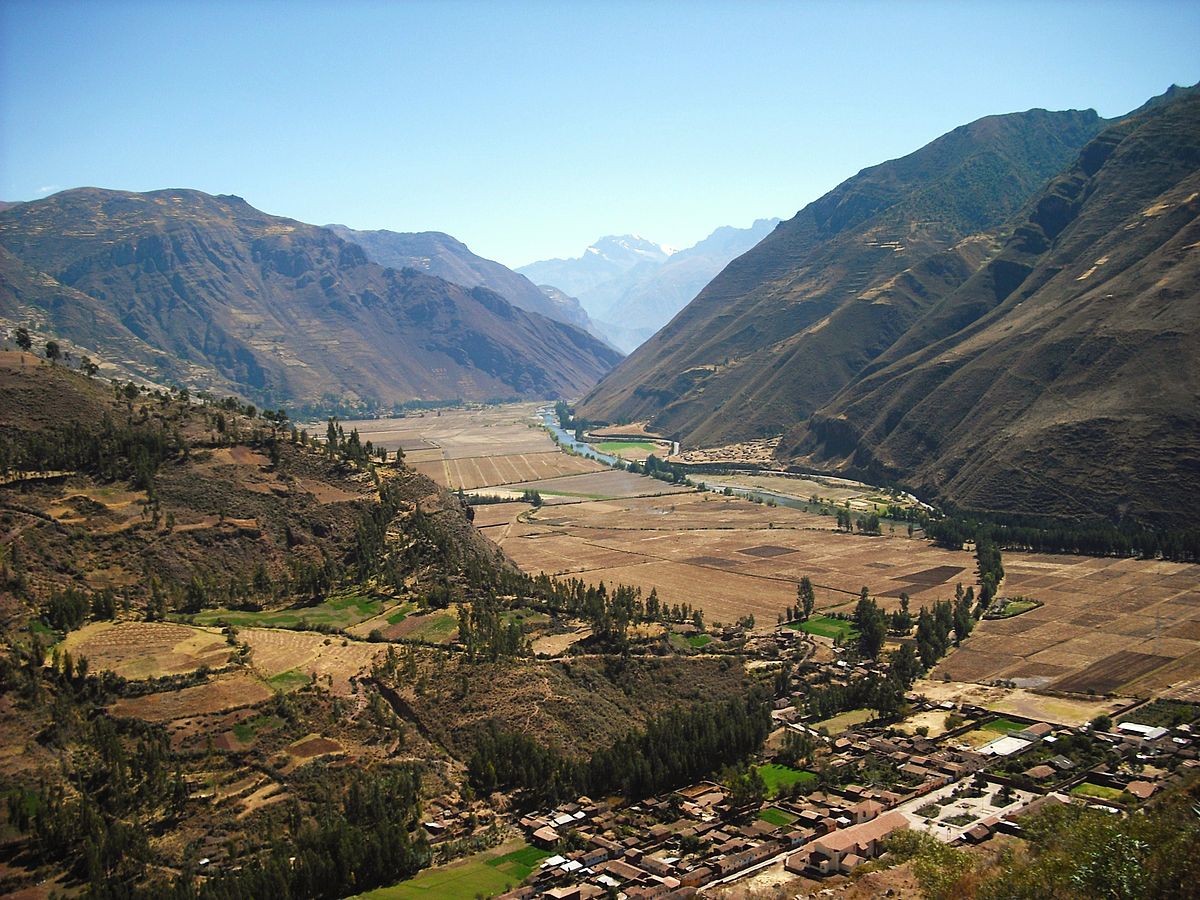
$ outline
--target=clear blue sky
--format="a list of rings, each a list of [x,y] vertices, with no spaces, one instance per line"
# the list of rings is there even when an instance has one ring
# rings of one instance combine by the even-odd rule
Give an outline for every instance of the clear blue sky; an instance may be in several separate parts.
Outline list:
[[[721,224],[746,225],[756,217],[786,217],[861,168],[909,152],[958,125],[987,114],[1032,108],[1096,108],[1104,117],[1125,113],[1172,84],[1200,80],[1200,4],[1193,2],[800,3],[536,2],[73,2],[0,0],[0,199],[27,200],[81,184],[138,191],[178,186],[240,195],[262,210],[315,223],[340,222],[356,227],[447,231],[479,253],[514,266],[545,257],[575,255],[602,234],[634,232],[673,246],[688,246]]]

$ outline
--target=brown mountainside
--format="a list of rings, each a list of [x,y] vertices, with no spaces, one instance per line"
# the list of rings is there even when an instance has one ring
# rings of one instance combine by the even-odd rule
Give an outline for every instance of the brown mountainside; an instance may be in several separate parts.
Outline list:
[[[985,118],[956,129],[909,156],[867,169],[809,205],[728,266],[682,312],[613,371],[581,404],[584,417],[602,420],[652,419],[655,428],[693,446],[780,434],[824,404],[908,329],[936,297],[971,274],[997,248],[994,242],[977,234],[999,227],[1072,158],[1103,124],[1094,111],[1031,111]]]
[[[1179,89],[1105,130],[1032,203],[997,256],[956,290],[948,294],[837,398],[787,435],[778,453],[791,462],[897,480],[969,510],[1182,524],[1200,499],[1200,197],[1200,94]]]
[[[577,299],[564,297],[563,303],[550,298],[527,278],[497,262],[476,255],[462,242],[447,234],[436,232],[405,233],[386,230],[357,230],[336,224],[324,226],[343,239],[361,246],[371,261],[390,268],[412,268],[466,287],[486,287],[499,293],[515,306],[590,331],[591,322]]]
[[[27,321],[154,378],[239,394],[269,406],[339,405],[381,409],[412,399],[575,396],[588,388],[620,358],[617,353],[579,329],[518,309],[488,288],[465,288],[413,270],[395,271],[369,262],[362,249],[321,228],[262,213],[236,197],[173,189],[142,194],[88,188],[70,191],[0,211],[0,315],[17,323]]]

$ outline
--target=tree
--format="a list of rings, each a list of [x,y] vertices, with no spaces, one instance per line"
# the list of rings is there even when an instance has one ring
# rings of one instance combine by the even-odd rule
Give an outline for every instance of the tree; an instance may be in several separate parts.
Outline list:
[[[804,621],[808,620],[812,614],[815,604],[815,594],[811,580],[807,575],[801,578],[797,591],[797,598],[802,611]]]
[[[878,607],[874,600],[868,597],[868,589],[864,586],[854,614],[854,621],[859,634],[859,649],[863,656],[873,659],[877,658],[882,648],[886,633],[886,620],[883,612]]]
[[[32,339],[27,329],[23,327],[18,327],[15,332],[15,338],[18,348],[24,351],[30,351],[32,348]]]
[[[62,355],[61,347],[56,341],[50,340],[45,344],[45,357],[53,363],[60,359]]]

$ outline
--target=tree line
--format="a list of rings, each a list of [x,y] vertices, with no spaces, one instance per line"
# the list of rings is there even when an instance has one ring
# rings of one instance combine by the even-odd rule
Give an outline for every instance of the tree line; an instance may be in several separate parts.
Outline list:
[[[468,761],[467,774],[469,785],[481,796],[496,790],[518,790],[524,803],[534,807],[582,794],[620,794],[632,802],[685,785],[741,760],[760,749],[772,725],[767,705],[759,694],[684,709],[674,708],[649,720],[644,729],[630,731],[606,747],[597,749],[587,760],[573,760],[523,734],[504,730],[493,721],[476,736],[474,750]]]

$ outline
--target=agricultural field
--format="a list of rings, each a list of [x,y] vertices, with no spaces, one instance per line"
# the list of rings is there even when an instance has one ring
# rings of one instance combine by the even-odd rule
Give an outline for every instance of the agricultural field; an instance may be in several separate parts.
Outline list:
[[[816,775],[810,771],[796,769],[776,763],[762,765],[757,767],[757,772],[766,784],[768,796],[775,796],[797,783],[811,781],[816,779]]]
[[[111,671],[130,680],[184,674],[205,666],[216,669],[229,661],[232,648],[218,629],[204,629],[164,622],[101,621],[91,623],[69,634],[59,647],[76,657],[85,656],[92,671]]]
[[[240,629],[237,639],[251,649],[251,664],[255,671],[276,689],[289,689],[307,683],[313,674],[335,694],[350,694],[349,678],[368,668],[383,649],[381,645],[311,632],[256,627]]]
[[[850,479],[811,475],[732,473],[727,475],[700,475],[704,480],[716,484],[764,491],[799,500],[808,501],[815,497],[823,504],[843,505],[847,503],[852,511],[882,513],[888,505],[911,506],[913,502],[903,495],[891,496],[880,488]]]
[[[357,593],[347,593],[331,597],[316,605],[259,612],[221,609],[206,610],[192,617],[198,625],[230,624],[238,628],[252,626],[284,628],[307,627],[323,625],[344,629],[379,615],[383,609],[383,600]]]
[[[955,583],[974,584],[974,559],[969,553],[944,550],[905,535],[868,537],[835,532],[832,518],[781,507],[771,507],[713,493],[682,492],[659,496],[618,497],[544,506],[521,517],[511,516],[499,527],[487,525],[484,530],[526,571],[581,577],[590,582],[620,582],[655,588],[664,601],[702,607],[709,622],[731,622],[750,614],[762,625],[774,625],[780,612],[795,602],[798,580],[807,574],[814,582],[818,610],[849,610],[865,584],[887,610],[898,606],[900,593],[908,593],[914,606],[953,596]],[[614,472],[601,474],[623,476],[657,490],[669,487],[649,478]]]
[[[605,470],[603,463],[562,453],[548,435],[535,422],[537,404],[511,404],[477,409],[450,409],[412,414],[403,418],[349,421],[341,423],[346,433],[356,427],[362,439],[390,450],[403,448],[408,463],[419,472],[446,487],[467,490]]]
[[[151,722],[166,722],[187,717],[203,716],[254,705],[270,698],[273,692],[258,679],[242,672],[218,677],[208,682],[174,691],[165,691],[137,697],[119,699],[112,707],[113,714],[118,717],[139,719]]]
[[[787,627],[807,633],[833,639],[840,639],[844,641],[856,638],[857,634],[854,630],[853,625],[850,621],[826,616],[815,616],[805,621],[789,623]]]
[[[651,441],[615,440],[607,440],[597,443],[592,443],[591,446],[603,453],[610,454],[626,461],[644,461],[652,454],[660,458],[664,458],[670,454],[672,446],[668,443],[659,444]]]
[[[1012,618],[981,621],[970,638],[938,666],[933,678],[947,677],[956,682],[1012,682],[1019,687],[1065,693],[1145,697],[1178,692],[1181,699],[1200,682],[1200,565],[1145,560],[1005,553],[1005,590],[1041,601],[1041,605]]]
[[[1042,694],[1026,689],[991,686],[942,680],[938,677],[918,680],[912,690],[935,704],[946,702],[976,706],[1004,715],[1010,715],[1064,726],[1082,726],[1101,714],[1112,715],[1127,705],[1127,701],[1100,697],[1071,697]],[[989,740],[996,738],[995,732],[987,732]],[[950,660],[962,650],[951,653]]]
[[[486,897],[501,893],[521,883],[549,854],[517,840],[446,865],[424,870],[413,878],[397,884],[358,895],[363,900],[449,900],[455,898]]]

